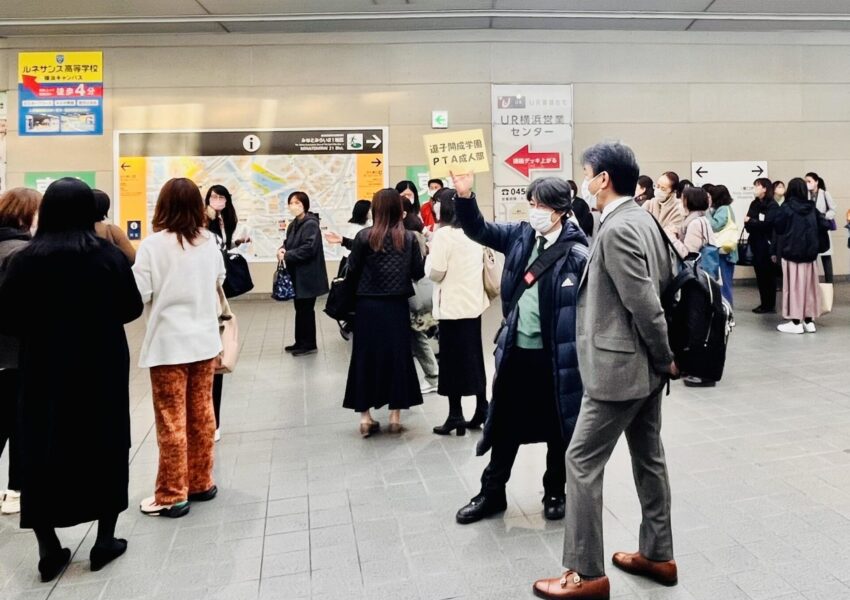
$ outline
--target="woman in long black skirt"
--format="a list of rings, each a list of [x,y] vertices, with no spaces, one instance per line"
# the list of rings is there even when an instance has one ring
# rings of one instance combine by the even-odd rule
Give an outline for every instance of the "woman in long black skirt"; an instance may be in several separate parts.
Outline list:
[[[456,221],[454,190],[445,188],[436,194],[439,205],[439,227],[433,236],[430,255],[431,265],[430,278],[437,283],[433,314],[440,323],[440,364],[438,394],[449,397],[449,414],[445,424],[433,428],[435,434],[448,435],[456,430],[458,436],[464,435],[467,428],[480,428],[485,419],[487,410],[486,389],[486,377],[482,347],[481,316],[490,303],[483,284],[484,248],[467,237]],[[471,422],[465,422],[461,402],[463,396],[476,396],[476,412]]]
[[[371,409],[389,405],[390,413],[389,433],[401,433],[400,411],[423,403],[411,349],[411,337],[407,299],[413,295],[412,282],[424,277],[424,259],[413,234],[404,230],[402,204],[400,194],[391,188],[377,191],[372,200],[373,226],[360,231],[354,239],[348,265],[353,288],[356,292],[354,342],[343,406],[361,413],[360,434],[369,437],[380,430],[380,424],[372,419]]]

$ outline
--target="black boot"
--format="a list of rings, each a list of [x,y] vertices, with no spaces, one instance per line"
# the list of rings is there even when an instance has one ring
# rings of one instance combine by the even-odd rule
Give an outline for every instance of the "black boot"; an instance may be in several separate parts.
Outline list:
[[[466,422],[463,416],[457,417],[449,416],[444,424],[440,426],[436,426],[432,429],[434,433],[440,435],[451,435],[452,432],[456,430],[456,434],[458,437],[466,435]]]
[[[505,511],[507,507],[506,500],[504,493],[498,495],[492,493],[488,495],[482,492],[477,496],[471,499],[470,503],[460,509],[456,515],[456,521],[460,524],[470,524]]]
[[[476,408],[473,417],[466,425],[467,429],[477,430],[480,429],[485,422],[487,417],[489,405],[484,395],[477,396]]]

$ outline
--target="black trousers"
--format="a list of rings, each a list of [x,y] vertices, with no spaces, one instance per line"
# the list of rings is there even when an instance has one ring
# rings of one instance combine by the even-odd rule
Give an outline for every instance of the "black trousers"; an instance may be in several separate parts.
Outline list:
[[[18,408],[19,396],[20,374],[18,369],[5,369],[0,371],[0,456],[9,441],[9,472],[8,489],[21,491],[21,475],[22,460],[18,434],[19,420]]]
[[[482,492],[488,495],[499,496],[505,496],[505,488],[510,476],[519,448],[519,443],[509,440],[494,440],[489,463],[481,476]],[[565,496],[566,474],[566,463],[565,456],[568,444],[559,436],[547,442],[546,470],[543,477],[544,495],[561,497]]]
[[[223,384],[223,374],[215,374],[213,380],[213,389],[212,393],[213,399],[213,404],[216,426],[217,430],[220,426],[220,413]]]
[[[825,283],[833,283],[834,279],[833,268],[832,256],[826,255],[821,256],[824,273]]]
[[[316,339],[315,298],[310,298],[306,299],[294,299],[295,317],[295,344],[300,348],[312,349],[317,347]]]
[[[772,263],[766,264],[756,264],[754,267],[760,298],[760,306],[765,309],[770,310],[774,310],[776,306],[776,291],[777,287],[776,272],[776,266]]]

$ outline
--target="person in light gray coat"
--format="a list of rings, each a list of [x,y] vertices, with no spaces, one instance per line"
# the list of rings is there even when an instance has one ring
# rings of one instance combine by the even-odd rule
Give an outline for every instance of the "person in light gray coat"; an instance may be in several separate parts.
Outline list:
[[[535,593],[542,598],[607,598],[610,592],[604,566],[602,526],[602,494],[604,469],[620,436],[625,433],[632,459],[634,477],[642,510],[639,553],[615,553],[614,564],[623,570],[672,586],[677,580],[672,544],[669,485],[663,447],[660,436],[662,391],[669,379],[679,375],[668,340],[667,326],[659,294],[673,281],[674,259],[653,216],[639,207],[632,196],[640,172],[632,150],[619,143],[603,143],[586,150],[583,161],[591,205],[602,211],[601,223],[579,289],[577,325],[578,361],[586,392],[567,454],[566,530],[563,563],[568,570],[562,577],[540,580],[534,584]]]

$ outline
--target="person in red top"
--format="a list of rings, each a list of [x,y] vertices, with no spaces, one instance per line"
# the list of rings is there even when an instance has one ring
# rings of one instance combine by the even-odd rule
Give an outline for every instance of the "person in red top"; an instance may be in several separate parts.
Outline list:
[[[435,178],[428,181],[428,190],[430,199],[420,208],[420,216],[426,229],[433,231],[434,227],[439,220],[439,213],[438,204],[434,199],[437,192],[444,188],[443,180]]]

